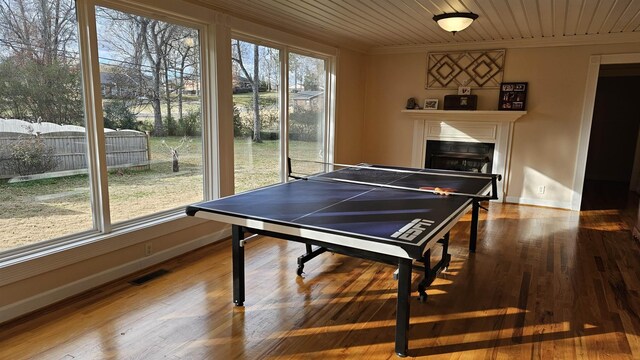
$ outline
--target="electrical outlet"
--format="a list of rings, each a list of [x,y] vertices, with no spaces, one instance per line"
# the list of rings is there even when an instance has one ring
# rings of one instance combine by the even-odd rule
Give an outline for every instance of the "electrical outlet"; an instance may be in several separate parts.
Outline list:
[[[538,194],[544,194],[546,189],[545,190],[545,186],[538,186]]]
[[[152,243],[150,242],[146,242],[144,246],[144,252],[145,256],[150,256],[152,254],[153,250]]]

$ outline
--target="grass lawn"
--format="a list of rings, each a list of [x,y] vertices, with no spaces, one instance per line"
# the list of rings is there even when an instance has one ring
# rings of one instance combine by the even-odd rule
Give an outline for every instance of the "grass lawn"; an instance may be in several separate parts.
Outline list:
[[[141,121],[153,125],[154,113],[151,103],[146,103],[137,106],[133,106],[129,109],[135,114],[138,121]],[[199,112],[201,107],[200,100],[198,96],[185,96],[183,99],[183,115],[185,116],[192,112]],[[176,101],[171,104],[172,116],[175,120],[179,118],[178,105]],[[161,109],[163,118],[166,117],[166,103],[161,99]],[[107,104],[114,101],[113,99],[104,99],[103,104]]]
[[[233,94],[233,102],[238,105],[248,108],[251,108],[253,103],[253,95],[252,91],[247,93]],[[260,92],[259,94],[261,102],[265,102],[271,104],[278,104],[279,92]]]
[[[135,107],[133,110],[137,114],[137,120],[153,123],[153,109],[151,104],[146,104]],[[253,94],[251,92],[247,93],[233,94],[233,102],[239,107],[243,109],[252,109],[253,99]],[[185,115],[191,112],[200,111],[200,101],[199,97],[193,96],[183,98],[183,114]],[[279,94],[278,92],[260,92],[260,101],[261,105],[272,105],[277,106],[278,102]],[[172,105],[172,115],[176,120],[179,116],[177,103],[173,102]],[[164,101],[161,101],[161,108],[163,112],[163,117],[165,116],[166,106]],[[107,103],[114,100],[109,99],[105,99],[104,102]]]
[[[154,121],[154,113],[151,104],[144,104],[142,105],[133,107],[132,110],[136,115],[136,119],[146,124],[146,128],[152,128]],[[253,110],[253,93],[247,93],[233,94],[233,102],[240,112],[245,114]],[[279,92],[260,92],[260,104],[263,109],[270,108],[277,110]],[[188,113],[200,111],[200,98],[197,96],[185,96],[183,100],[183,115],[187,115]],[[179,118],[177,102],[172,103],[172,115],[175,120]],[[166,118],[166,104],[162,99],[161,104],[162,116]],[[114,101],[111,99],[104,99],[105,104]]]
[[[90,206],[89,182],[87,174],[14,183],[0,180],[0,251],[92,229],[92,212]],[[166,210],[180,207],[202,200],[202,144],[200,138],[194,138],[179,151],[180,172],[172,172],[171,155],[168,147],[177,147],[182,139],[178,137],[150,138],[151,164],[148,169],[138,170],[126,169],[110,171],[108,179],[111,220],[115,223]],[[245,139],[236,139],[234,152],[236,192],[242,191],[279,182],[279,141],[266,141],[257,144]],[[297,156],[309,159],[317,159],[316,143],[291,141],[290,146]],[[312,164],[299,171],[312,171],[319,166]]]

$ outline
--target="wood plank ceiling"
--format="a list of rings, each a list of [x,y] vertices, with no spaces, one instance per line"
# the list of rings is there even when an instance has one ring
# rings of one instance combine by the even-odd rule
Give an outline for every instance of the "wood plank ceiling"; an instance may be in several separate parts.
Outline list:
[[[640,0],[259,0],[191,0],[228,14],[284,30],[290,31],[335,44],[349,44],[356,48],[366,49],[391,47],[459,43],[472,43],[492,41],[511,41],[537,39],[594,36],[605,34],[634,33],[640,35]],[[432,19],[435,14],[471,11],[481,16],[468,29],[453,35],[440,29]]]

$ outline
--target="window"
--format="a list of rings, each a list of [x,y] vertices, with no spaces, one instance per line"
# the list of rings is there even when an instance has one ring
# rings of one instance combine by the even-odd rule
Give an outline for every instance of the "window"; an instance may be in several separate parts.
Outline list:
[[[294,171],[306,174],[312,174],[323,170],[323,165],[327,162],[325,157],[326,141],[326,70],[325,60],[314,57],[290,53],[289,59],[289,156],[295,165]]]
[[[329,158],[327,97],[328,83],[327,78],[328,68],[326,59],[258,44],[255,42],[232,39],[234,130],[235,191],[240,192],[286,180],[284,159],[291,158],[293,170],[298,174],[312,174],[323,170]],[[280,71],[285,64],[288,69],[287,87],[281,86]],[[284,96],[289,107],[284,115],[280,113]],[[284,59],[288,59],[288,63],[283,64]],[[281,126],[284,120],[287,126]],[[287,149],[286,155],[282,149]],[[287,57],[281,56],[285,52]]]
[[[280,133],[282,129],[281,125],[280,102],[280,51],[276,49],[241,40],[232,39],[232,78],[233,100],[234,148],[234,163],[235,193],[240,192],[279,182],[282,178]]]
[[[115,223],[172,209],[202,200],[203,196],[202,173],[202,128],[199,85],[199,57],[198,30],[151,18],[98,7],[96,13],[105,144],[107,165],[109,170],[108,184],[111,221]]]
[[[87,135],[83,104],[75,2],[71,0],[59,0],[43,2],[29,2],[18,0],[8,0],[0,4],[0,112],[0,252],[56,238],[81,231],[94,229],[87,166]]]
[[[95,6],[96,32],[98,59],[92,64],[87,53],[81,53],[75,2],[71,0],[42,1],[6,0],[0,7],[0,253],[19,253],[21,247],[36,248],[41,245],[55,245],[59,241],[109,233],[114,223],[120,228],[153,220],[157,216],[180,211],[183,206],[204,199],[200,68],[200,34],[197,28],[151,17]],[[100,87],[97,94],[84,87],[82,64],[99,72]],[[84,116],[87,104],[82,94],[90,94],[101,102],[98,116]]]
[[[331,156],[330,129],[333,65],[331,58],[281,43],[254,41],[249,35],[235,36],[231,41],[233,52],[234,154],[218,154],[215,114],[228,114],[231,105],[223,102],[224,112],[209,102],[215,88],[207,85],[212,73],[209,63],[200,63],[213,49],[202,49],[213,34],[209,13],[200,16],[198,6],[184,4],[185,14],[170,2],[162,2],[162,7],[150,11],[151,3],[142,6],[130,1],[89,1],[55,0],[43,2],[7,0],[0,4],[0,261],[59,247],[63,244],[73,246],[79,240],[91,242],[113,232],[123,233],[140,225],[155,224],[181,212],[183,207],[217,193],[217,166],[235,157],[235,192],[243,191],[286,180],[286,158],[306,161],[305,167],[295,165],[294,170],[305,173],[317,172]],[[213,58],[229,59],[227,53]],[[322,47],[321,52],[332,51],[330,47]],[[102,251],[112,250],[110,242]],[[217,164],[218,155],[224,160]]]

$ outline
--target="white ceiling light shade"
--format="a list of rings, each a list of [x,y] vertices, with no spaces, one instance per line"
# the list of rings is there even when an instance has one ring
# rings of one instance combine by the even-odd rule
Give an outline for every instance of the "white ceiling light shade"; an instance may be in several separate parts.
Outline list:
[[[446,13],[434,16],[433,19],[441,28],[447,31],[454,33],[465,29],[470,26],[473,21],[478,18],[478,15],[473,13]]]

